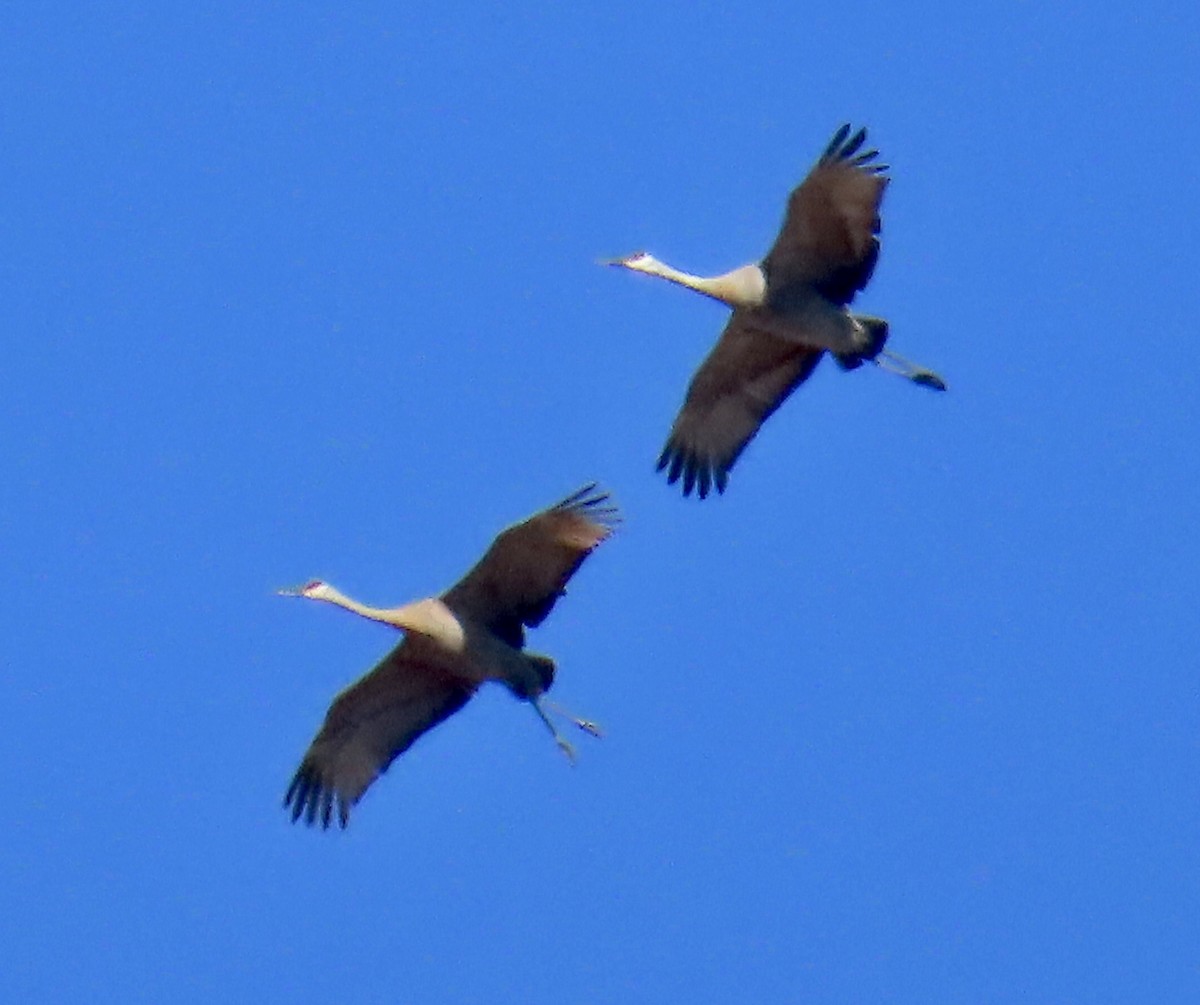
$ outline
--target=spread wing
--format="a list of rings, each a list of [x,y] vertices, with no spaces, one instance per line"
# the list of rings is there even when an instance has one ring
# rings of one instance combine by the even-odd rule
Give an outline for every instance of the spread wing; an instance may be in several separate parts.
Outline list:
[[[878,257],[880,224],[879,209],[888,180],[883,174],[888,165],[873,163],[880,154],[873,149],[858,153],[867,138],[865,128],[850,136],[850,125],[842,125],[805,181],[791,193],[781,231],[763,263],[770,288],[779,291],[800,285],[814,289],[836,304],[847,305],[869,280]]]
[[[548,616],[569,580],[589,554],[611,534],[620,518],[609,496],[592,483],[556,505],[501,532],[480,561],[443,598],[447,606],[484,625],[517,649],[524,644],[523,626],[535,627]]]
[[[476,687],[415,654],[415,646],[407,638],[367,675],[341,693],[333,702],[322,726],[308,750],[285,795],[284,807],[290,807],[293,823],[303,816],[308,826],[320,821],[322,828],[329,828],[335,806],[341,828],[347,826],[350,810],[376,778],[419,737],[463,707]]]
[[[814,370],[824,350],[802,345],[754,329],[746,315],[735,311],[718,342],[695,375],[656,467],[660,471],[666,469],[668,482],[673,484],[682,477],[685,497],[696,487],[702,500],[708,495],[711,484],[724,493],[730,469],[763,423]]]

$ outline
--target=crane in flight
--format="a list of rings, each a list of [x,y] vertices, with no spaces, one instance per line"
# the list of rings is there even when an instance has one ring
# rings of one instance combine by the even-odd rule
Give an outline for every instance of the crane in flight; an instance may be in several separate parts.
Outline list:
[[[715,277],[700,277],[675,269],[644,251],[604,263],[668,280],[726,304],[734,310],[715,347],[696,371],[657,465],[672,485],[682,478],[685,497],[695,489],[703,500],[713,485],[723,494],[734,463],[765,421],[812,372],[827,350],[844,369],[855,369],[867,360],[929,388],[945,391],[945,382],[932,371],[885,349],[889,326],[883,319],[850,313],[847,306],[870,279],[879,255],[880,205],[888,180],[875,148],[860,152],[866,140],[865,127],[852,134],[848,123],[838,130],[807,177],[790,195],[783,224],[772,248],[763,260]]]
[[[325,602],[404,631],[405,637],[375,668],[336,697],[283,798],[293,820],[329,827],[335,811],[342,829],[348,824],[350,810],[379,776],[423,734],[462,708],[483,682],[493,679],[505,685],[517,698],[530,702],[570,760],[575,752],[550,719],[550,710],[560,712],[583,730],[598,736],[596,724],[570,715],[544,698],[555,677],[555,663],[549,657],[524,650],[526,628],[541,625],[586,557],[613,532],[620,518],[608,495],[591,483],[561,502],[500,533],[479,562],[455,585],[441,595],[393,608],[378,608],[360,604],[319,579],[278,593]]]

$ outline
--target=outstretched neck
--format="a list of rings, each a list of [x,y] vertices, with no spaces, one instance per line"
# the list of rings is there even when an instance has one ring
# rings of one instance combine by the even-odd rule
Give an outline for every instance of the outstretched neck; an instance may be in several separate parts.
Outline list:
[[[703,294],[735,308],[757,307],[764,303],[766,292],[766,280],[761,268],[754,264],[746,265],[727,273],[713,277],[703,277],[684,272],[654,258],[646,253],[623,263],[628,268],[661,278]]]
[[[416,633],[436,640],[443,645],[455,649],[461,649],[465,638],[462,626],[440,600],[428,599],[393,608],[378,608],[363,604],[348,597],[327,584],[322,593],[314,598],[341,607],[370,620],[385,624],[409,633]]]
[[[328,585],[320,595],[312,598],[343,608],[368,619],[402,629],[409,627],[404,622],[405,607],[386,609],[366,605],[354,600]]]

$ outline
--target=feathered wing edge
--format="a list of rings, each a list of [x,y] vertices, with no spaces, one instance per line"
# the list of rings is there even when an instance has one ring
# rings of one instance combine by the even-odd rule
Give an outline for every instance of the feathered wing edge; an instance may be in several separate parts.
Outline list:
[[[544,621],[559,598],[564,595],[566,584],[574,575],[588,556],[615,531],[621,522],[621,516],[609,493],[593,481],[545,511],[545,515],[561,514],[586,521],[583,538],[572,544],[577,550],[576,556],[563,571],[556,591],[546,597],[544,601],[528,610],[523,617],[524,624],[530,627],[536,627]]]
[[[605,533],[601,541],[611,534],[622,521],[621,515],[610,494],[595,482],[590,482],[572,494],[551,507],[550,512],[566,512],[580,515],[604,529]]]
[[[310,745],[284,796],[283,807],[289,808],[293,824],[302,818],[307,825],[329,828],[336,810],[338,823],[343,830],[348,824],[351,809],[368,789],[417,739],[461,709],[474,694],[475,685],[440,671],[431,670],[404,652],[407,643],[402,643],[377,668],[344,691],[332,702],[319,732]]]
[[[609,495],[592,482],[556,504],[501,532],[480,560],[443,598],[452,609],[467,611],[516,649],[524,644],[523,627],[536,627],[547,617],[569,581],[589,554],[613,533],[621,518]]]
[[[729,472],[762,425],[814,371],[825,351],[793,343],[756,331],[735,315],[730,321],[717,344],[693,377],[682,407],[656,464],[656,471],[666,471],[668,485],[681,481],[685,498],[695,490],[701,499],[706,499],[714,485],[720,495],[727,487]],[[704,448],[702,440],[726,441],[719,447]]]
[[[818,165],[826,165],[841,161],[846,162],[869,173],[880,174],[889,169],[889,164],[871,164],[880,154],[878,149],[873,148],[858,154],[867,137],[867,130],[864,126],[850,137],[851,126],[848,122],[837,130],[818,161]]]
[[[878,259],[880,223],[878,209],[888,179],[884,174],[889,165],[875,162],[880,155],[877,149],[862,150],[868,134],[864,127],[851,134],[850,124],[839,127],[805,180],[791,193],[779,235],[761,265],[776,291],[787,289],[791,283],[809,284],[832,302],[846,306],[870,280]]]

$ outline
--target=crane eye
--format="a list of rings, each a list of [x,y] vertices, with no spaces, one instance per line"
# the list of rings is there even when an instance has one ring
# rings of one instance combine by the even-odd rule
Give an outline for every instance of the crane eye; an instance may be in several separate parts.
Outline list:
[[[315,589],[324,585],[323,581],[317,580],[311,580],[302,587],[300,592],[307,593]]]

